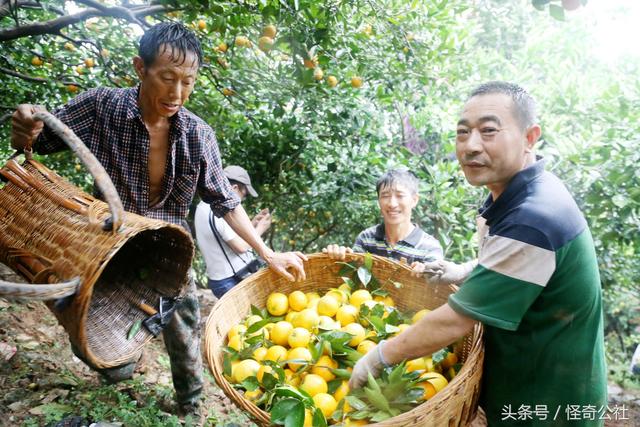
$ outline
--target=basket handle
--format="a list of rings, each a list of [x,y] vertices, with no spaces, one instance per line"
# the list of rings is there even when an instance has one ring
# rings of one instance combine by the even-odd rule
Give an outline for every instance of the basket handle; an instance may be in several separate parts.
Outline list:
[[[63,298],[75,294],[81,283],[79,276],[68,281],[54,284],[25,284],[0,280],[0,296],[3,298],[12,298],[35,300],[51,300]]]
[[[52,114],[45,111],[39,111],[33,115],[33,119],[42,121],[59,137],[68,145],[92,175],[98,188],[106,200],[111,212],[111,217],[107,218],[102,226],[103,230],[117,232],[121,227],[124,215],[124,208],[113,183],[111,179],[104,168],[97,159],[77,136],[74,132]],[[30,154],[31,148],[25,150],[25,154],[28,158]]]

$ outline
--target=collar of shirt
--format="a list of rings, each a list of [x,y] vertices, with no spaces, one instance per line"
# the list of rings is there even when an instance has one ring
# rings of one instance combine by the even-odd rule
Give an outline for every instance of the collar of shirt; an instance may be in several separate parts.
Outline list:
[[[479,210],[480,215],[487,220],[488,225],[493,220],[501,216],[508,207],[512,205],[512,201],[517,197],[523,194],[523,191],[529,183],[541,175],[544,171],[546,160],[538,155],[535,163],[517,173],[511,180],[504,191],[495,202],[490,193],[483,205]]]
[[[416,247],[420,241],[420,235],[421,235],[419,227],[415,224],[413,224],[414,227],[410,234],[405,238],[398,241],[397,243],[404,242],[413,247]],[[380,223],[376,228],[375,233],[375,237],[377,240],[387,242],[384,223]]]

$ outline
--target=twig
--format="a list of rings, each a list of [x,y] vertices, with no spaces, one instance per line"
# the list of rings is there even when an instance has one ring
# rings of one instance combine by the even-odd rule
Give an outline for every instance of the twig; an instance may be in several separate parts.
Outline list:
[[[138,18],[163,12],[167,10],[163,5],[155,5],[141,9],[137,9],[133,12],[120,7],[107,8],[104,12],[94,8],[90,8],[73,15],[66,15],[58,18],[43,22],[39,22],[24,26],[18,26],[0,31],[0,42],[12,40],[28,36],[47,34],[59,34],[61,29],[66,27],[88,19],[92,17],[107,16],[124,19],[128,21],[141,24]],[[132,15],[134,19],[131,19]]]
[[[2,67],[0,67],[0,72],[28,81],[37,82],[46,82],[49,80],[48,79],[37,77],[32,76],[20,73],[13,70]]]

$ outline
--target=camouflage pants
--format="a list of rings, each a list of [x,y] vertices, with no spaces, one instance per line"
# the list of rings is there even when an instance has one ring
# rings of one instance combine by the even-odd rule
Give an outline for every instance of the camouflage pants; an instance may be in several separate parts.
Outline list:
[[[198,404],[203,387],[202,364],[202,358],[200,348],[200,312],[195,283],[192,275],[190,272],[185,293],[178,303],[170,323],[163,329],[163,337],[170,360],[173,381],[176,394],[176,399],[179,405]],[[99,369],[90,365],[72,345],[73,352],[88,365],[103,375],[108,381],[113,383],[131,378],[135,369],[136,361],[131,363],[113,368]]]
[[[163,336],[166,348],[170,358],[173,382],[179,404],[196,404],[199,400],[203,388],[202,361],[200,346],[201,337],[200,332],[200,322],[201,318],[195,283],[192,272],[190,274],[186,293],[178,305],[172,319],[163,332]]]

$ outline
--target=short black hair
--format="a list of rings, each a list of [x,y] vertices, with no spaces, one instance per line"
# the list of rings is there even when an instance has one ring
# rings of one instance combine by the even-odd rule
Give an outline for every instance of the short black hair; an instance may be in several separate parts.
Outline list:
[[[473,97],[492,94],[503,94],[508,96],[512,99],[514,114],[520,125],[524,129],[534,124],[537,120],[536,115],[537,106],[535,101],[531,95],[522,87],[512,83],[501,81],[491,81],[482,84],[473,89],[467,99],[467,101]]]
[[[400,168],[396,169],[392,169],[384,173],[378,180],[376,184],[376,190],[379,197],[381,189],[392,187],[398,184],[402,185],[408,189],[412,195],[418,194],[419,188],[419,180],[413,172],[405,168]]]
[[[138,51],[138,55],[142,58],[146,67],[152,66],[162,46],[166,48],[171,48],[172,59],[184,62],[188,52],[193,52],[198,57],[198,66],[202,65],[202,59],[203,55],[200,43],[193,32],[179,22],[167,21],[155,25],[146,31],[141,38]]]

